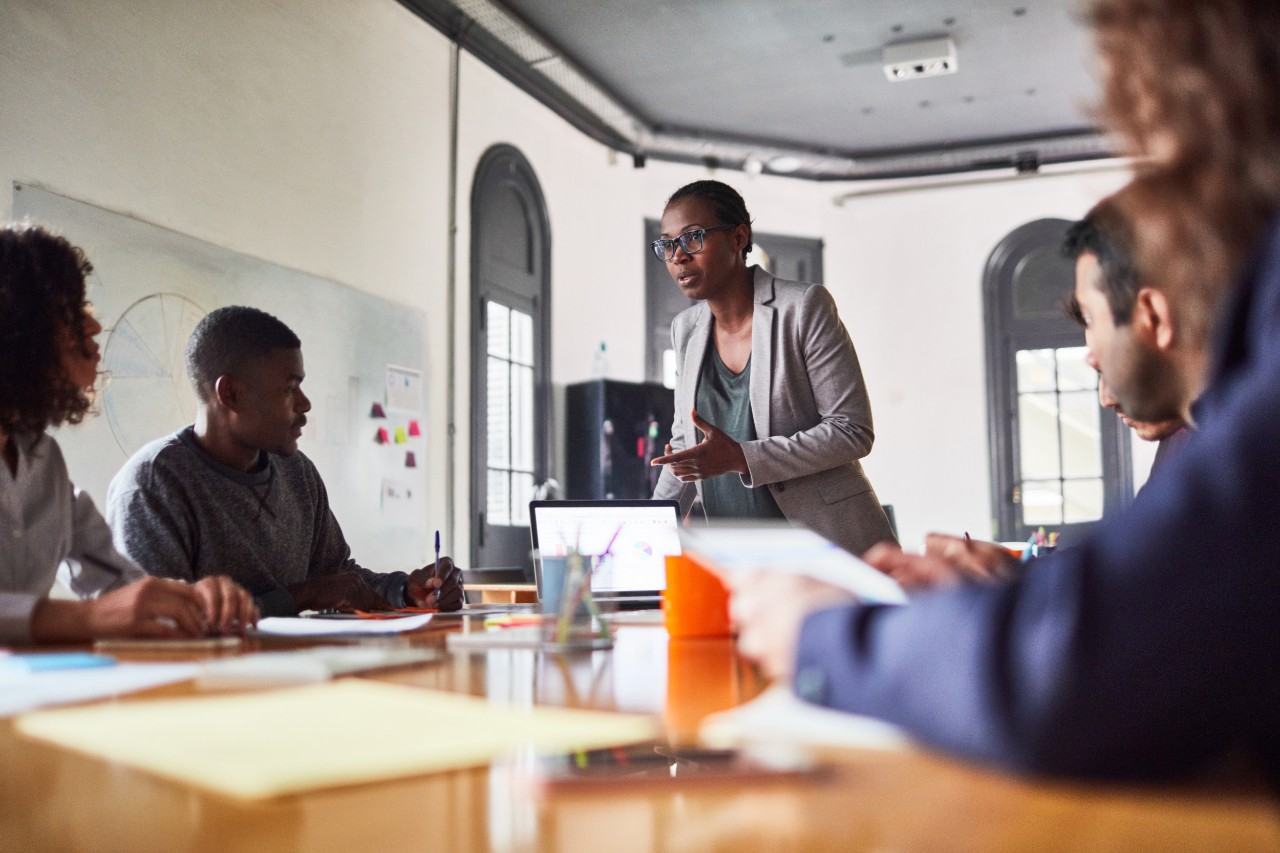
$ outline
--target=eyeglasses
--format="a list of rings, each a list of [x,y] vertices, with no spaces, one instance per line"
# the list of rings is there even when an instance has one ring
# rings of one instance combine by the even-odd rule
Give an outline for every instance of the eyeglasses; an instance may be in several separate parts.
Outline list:
[[[650,247],[657,258],[662,261],[667,261],[674,258],[675,248],[677,244],[688,254],[697,254],[703,250],[705,233],[734,228],[738,225],[725,224],[707,228],[699,228],[686,231],[674,238],[661,238],[650,243]]]

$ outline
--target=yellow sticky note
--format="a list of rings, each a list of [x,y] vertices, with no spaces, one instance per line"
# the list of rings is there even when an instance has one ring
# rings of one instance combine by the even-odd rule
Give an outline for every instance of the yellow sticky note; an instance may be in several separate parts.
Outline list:
[[[403,427],[396,427],[394,433],[394,442],[397,444],[402,444],[407,442],[408,436],[406,429]]]
[[[23,734],[200,787],[243,798],[264,798],[356,783],[378,781],[485,764],[529,745],[539,752],[568,752],[643,741],[658,736],[657,722],[650,717],[565,709],[504,707],[479,698],[358,679],[347,679],[319,685],[225,696],[106,704],[33,713],[17,718],[15,726]],[[395,737],[370,736],[370,722],[381,732],[395,732]]]

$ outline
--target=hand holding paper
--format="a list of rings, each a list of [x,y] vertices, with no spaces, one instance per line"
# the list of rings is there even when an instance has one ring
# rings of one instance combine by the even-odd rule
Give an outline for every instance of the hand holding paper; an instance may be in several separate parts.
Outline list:
[[[787,526],[757,525],[749,527],[726,525],[711,529],[681,530],[683,551],[722,577],[733,593],[729,608],[743,654],[756,660],[769,677],[786,678],[792,671],[800,629],[806,617],[815,610],[856,603],[906,604],[906,594],[896,581],[812,532]]]

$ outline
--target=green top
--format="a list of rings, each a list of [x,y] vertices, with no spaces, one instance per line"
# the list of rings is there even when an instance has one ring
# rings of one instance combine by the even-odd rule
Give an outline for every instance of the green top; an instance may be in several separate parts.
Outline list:
[[[716,348],[713,336],[699,375],[695,404],[701,418],[717,427],[739,443],[756,439],[749,395],[751,364],[749,360],[741,373],[735,374],[725,365]],[[732,518],[780,518],[784,517],[767,488],[747,488],[738,473],[731,472],[702,481],[702,502],[707,517]]]

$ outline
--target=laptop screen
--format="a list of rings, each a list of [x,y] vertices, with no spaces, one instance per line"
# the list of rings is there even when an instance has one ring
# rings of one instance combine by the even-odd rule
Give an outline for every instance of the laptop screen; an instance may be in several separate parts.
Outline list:
[[[592,592],[653,592],[665,589],[665,556],[680,554],[678,503],[674,501],[642,500],[616,500],[612,501],[534,501],[530,503],[530,529],[534,549],[543,555],[563,555],[576,546],[578,553],[594,556],[603,555],[607,549],[611,557],[601,562],[592,577]]]

